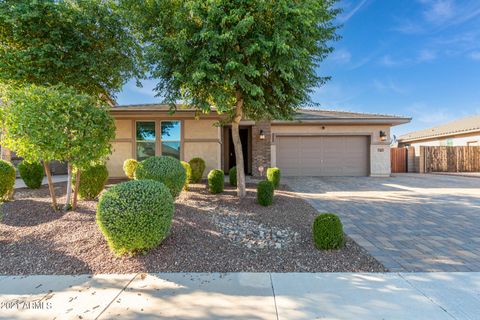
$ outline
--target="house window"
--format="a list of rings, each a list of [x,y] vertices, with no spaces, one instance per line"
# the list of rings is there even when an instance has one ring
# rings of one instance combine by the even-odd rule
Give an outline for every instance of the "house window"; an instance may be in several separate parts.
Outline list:
[[[138,161],[141,161],[156,154],[156,141],[155,122],[151,121],[147,122],[136,122],[136,156]]]
[[[180,159],[181,139],[181,121],[161,121],[161,149],[162,155],[166,156],[170,156],[175,158]]]

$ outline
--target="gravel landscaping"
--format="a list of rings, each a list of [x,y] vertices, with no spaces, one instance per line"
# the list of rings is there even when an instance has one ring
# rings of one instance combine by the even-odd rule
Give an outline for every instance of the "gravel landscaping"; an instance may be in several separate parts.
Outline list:
[[[48,188],[44,186],[37,190],[22,189],[16,190],[15,201],[3,203],[0,214],[0,274],[75,274],[98,273],[167,272],[267,272],[383,272],[385,268],[348,237],[344,249],[332,251],[316,251],[311,238],[311,224],[317,213],[310,205],[290,192],[286,186],[281,186],[276,192],[274,204],[268,207],[263,207],[255,203],[255,185],[248,185],[247,199],[239,201],[233,188],[227,186],[224,194],[210,195],[203,184],[192,184],[188,192],[183,192],[176,201],[176,207],[171,234],[161,245],[142,256],[117,258],[111,253],[95,222],[96,201],[80,201],[78,209],[73,212],[56,212],[51,209]],[[65,195],[65,183],[60,183],[56,185],[57,195]],[[64,198],[58,198],[61,204]]]

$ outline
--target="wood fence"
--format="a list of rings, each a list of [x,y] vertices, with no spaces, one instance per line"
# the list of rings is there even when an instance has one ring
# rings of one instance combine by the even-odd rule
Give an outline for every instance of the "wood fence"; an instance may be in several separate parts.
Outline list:
[[[480,146],[426,146],[421,148],[421,154],[423,154],[425,172],[480,172]]]
[[[392,148],[390,149],[391,157],[391,172],[394,173],[403,173],[407,172],[407,163],[408,155],[407,148]]]

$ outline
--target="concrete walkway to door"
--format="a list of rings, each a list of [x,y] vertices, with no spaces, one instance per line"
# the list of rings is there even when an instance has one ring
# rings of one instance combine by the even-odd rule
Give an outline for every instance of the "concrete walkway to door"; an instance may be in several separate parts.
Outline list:
[[[408,174],[385,178],[359,177],[305,177],[287,178],[283,180],[300,196],[306,199],[320,212],[329,212],[338,213],[344,224],[344,231],[391,271],[480,271],[480,179],[455,176]]]

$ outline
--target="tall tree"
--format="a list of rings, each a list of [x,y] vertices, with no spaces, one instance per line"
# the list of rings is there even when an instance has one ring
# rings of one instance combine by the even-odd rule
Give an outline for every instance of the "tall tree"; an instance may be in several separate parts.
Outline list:
[[[44,0],[40,1],[24,0],[1,0],[0,5],[0,81],[13,81],[44,85],[54,85],[61,83],[74,88],[78,91],[111,100],[129,78],[140,78],[143,72],[141,61],[142,51],[126,20],[120,15],[116,1],[108,0]]]
[[[335,0],[210,0],[206,1],[188,0],[168,0],[139,2],[132,0],[123,0],[129,10],[130,18],[137,23],[138,30],[143,33],[146,59],[151,67],[151,77],[160,80],[155,90],[169,103],[179,102],[204,112],[210,112],[214,106],[218,113],[225,113],[231,126],[237,166],[237,191],[240,198],[245,196],[245,180],[242,149],[239,133],[239,125],[242,118],[256,120],[290,118],[298,107],[309,102],[309,94],[312,88],[325,82],[328,78],[317,75],[319,63],[333,50],[329,42],[337,38],[334,20],[340,10],[334,8]]]
[[[35,162],[41,159],[44,161],[46,174],[49,179],[49,186],[53,204],[56,208],[56,199],[53,187],[50,180],[48,161],[57,160],[68,162],[69,171],[65,209],[70,208],[71,182],[72,166],[82,169],[87,168],[93,161],[102,161],[110,154],[111,148],[110,142],[114,137],[114,122],[108,111],[108,107],[104,101],[86,94],[80,94],[73,89],[62,85],[44,87],[35,85],[28,85],[24,87],[15,85],[7,89],[7,85],[0,85],[0,124],[4,130],[1,143],[13,150],[27,161]]]

